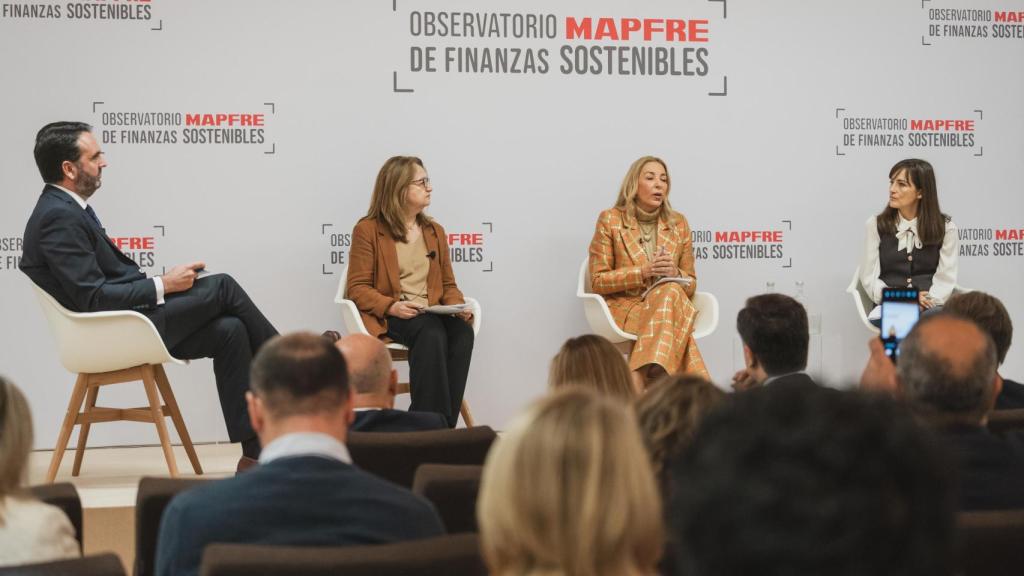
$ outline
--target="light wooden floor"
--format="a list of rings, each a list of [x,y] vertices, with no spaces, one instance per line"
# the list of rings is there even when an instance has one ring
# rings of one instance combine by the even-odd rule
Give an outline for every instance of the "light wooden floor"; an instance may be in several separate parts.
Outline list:
[[[72,478],[71,473],[75,450],[69,449],[65,453],[55,482],[72,482],[78,491],[83,507],[83,544],[85,555],[113,551],[121,558],[127,573],[131,575],[134,558],[134,509],[139,479],[146,476],[168,476],[168,471],[162,450],[158,445],[121,448],[92,448],[85,450],[80,477]],[[239,444],[198,444],[195,447],[205,474],[201,477],[215,479],[233,475],[241,452]],[[29,485],[44,484],[52,451],[35,451],[30,457]],[[175,454],[181,477],[196,477],[184,451],[176,445]]]

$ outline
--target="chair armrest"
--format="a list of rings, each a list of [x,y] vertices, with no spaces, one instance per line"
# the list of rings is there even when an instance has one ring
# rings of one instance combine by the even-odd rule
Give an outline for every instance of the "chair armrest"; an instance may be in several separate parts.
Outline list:
[[[880,333],[879,329],[870,323],[867,317],[869,310],[865,306],[866,295],[861,287],[860,278],[860,270],[859,267],[854,271],[853,277],[845,292],[851,294],[855,308],[861,321],[869,331],[876,333]]]
[[[472,326],[475,336],[478,335],[482,319],[482,309],[479,303],[475,298],[469,297],[464,297],[465,302],[471,306],[473,314]]]
[[[693,339],[699,339],[711,335],[716,330],[719,323],[719,303],[716,297],[710,292],[696,292],[692,301],[698,312],[693,331]]]
[[[583,302],[585,315],[591,329],[594,333],[607,339],[614,344],[638,339],[635,335],[627,333],[618,328],[614,321],[604,298],[595,294],[583,293],[577,295]]]
[[[362,319],[359,311],[353,301],[347,299],[343,299],[338,302],[341,308],[342,321],[346,331],[349,334],[369,334]]]

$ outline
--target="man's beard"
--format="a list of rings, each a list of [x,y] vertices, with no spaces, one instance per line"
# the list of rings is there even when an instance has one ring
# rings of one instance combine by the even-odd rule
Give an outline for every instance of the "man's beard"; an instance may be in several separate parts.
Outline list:
[[[91,176],[82,171],[76,183],[76,192],[84,198],[89,198],[101,185],[101,177],[99,174],[95,176]]]

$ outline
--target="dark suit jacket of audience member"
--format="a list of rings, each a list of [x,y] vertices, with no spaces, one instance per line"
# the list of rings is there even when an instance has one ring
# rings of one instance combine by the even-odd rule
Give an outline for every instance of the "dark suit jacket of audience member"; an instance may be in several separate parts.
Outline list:
[[[995,410],[1014,409],[1019,409],[1024,408],[1024,385],[1004,378],[1002,391],[996,399]]]
[[[448,425],[446,419],[438,413],[430,412],[413,412],[391,409],[358,410],[355,414],[355,419],[349,430],[364,432],[410,432],[443,429],[447,429]]]
[[[196,575],[198,571],[204,547],[211,543],[249,543],[269,545],[341,546],[378,544],[426,538],[444,534],[443,524],[431,503],[408,491],[337,460],[315,456],[283,457],[234,477],[182,492],[170,502],[162,518],[157,550],[157,574],[161,576]]]
[[[960,499],[962,511],[1014,509],[1024,509],[1024,456],[1010,444],[979,426],[957,425],[941,429],[942,436],[950,445],[955,461],[959,466]]]
[[[783,383],[790,385],[805,385],[809,384],[814,385],[816,384],[810,376],[802,372],[796,372],[777,377],[766,382],[767,385],[773,385]]]

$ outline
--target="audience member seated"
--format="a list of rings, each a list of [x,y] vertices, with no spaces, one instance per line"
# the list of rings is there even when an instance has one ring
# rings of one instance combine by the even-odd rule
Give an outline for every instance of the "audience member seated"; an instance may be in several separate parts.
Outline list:
[[[725,398],[725,393],[703,378],[690,374],[678,374],[666,377],[657,382],[637,401],[636,410],[642,437],[656,476],[663,480],[666,473],[666,464],[675,459],[690,442],[700,421],[707,412]]]
[[[492,576],[535,575],[637,576],[653,574],[662,549],[661,502],[631,409],[619,401],[582,388],[558,391],[538,402],[517,419],[492,449],[485,464],[477,510],[483,554]]]
[[[991,337],[996,347],[998,364],[1003,365],[1012,340],[1013,326],[1007,310],[999,299],[986,293],[977,291],[954,294],[946,303],[945,310],[972,320]],[[996,399],[995,410],[1024,408],[1024,384],[1009,380],[999,375],[1003,387]]]
[[[14,384],[0,376],[0,566],[15,566],[77,557],[81,555],[74,528],[65,514],[57,507],[38,501],[21,488],[27,469],[29,455],[33,445],[33,430],[30,411],[24,396]]]
[[[349,429],[362,432],[407,432],[448,428],[447,420],[437,412],[410,412],[394,409],[398,377],[397,372],[392,366],[390,355],[384,343],[378,339],[364,334],[353,334],[338,340],[337,346],[344,356],[348,367],[350,385],[354,398],[355,420]]]
[[[1024,458],[1012,445],[985,430],[985,423],[999,393],[1000,380],[997,375],[997,354],[995,345],[987,333],[971,321],[945,311],[930,314],[920,320],[900,345],[899,363],[897,367],[897,382],[905,397],[919,409],[926,420],[934,425],[954,452],[960,473],[961,509],[965,511],[1018,508],[1024,508]]]
[[[676,574],[690,576],[949,575],[954,521],[952,485],[944,466],[942,452],[933,436],[917,424],[906,409],[884,395],[839,391],[804,383],[780,383],[735,395],[704,418],[692,443],[673,465],[672,537],[677,543]]]
[[[249,543],[271,545],[336,546],[374,544],[433,537],[444,533],[441,522],[431,504],[411,493],[355,468],[344,444],[353,415],[345,359],[334,345],[318,335],[299,333],[273,339],[261,348],[252,364],[251,379],[252,391],[246,394],[250,418],[263,446],[258,466],[233,478],[213,482],[179,494],[168,505],[161,523],[157,554],[158,576],[196,575],[204,547],[211,543]]]
[[[551,362],[549,374],[549,389],[554,390],[570,387],[585,387],[627,402],[632,402],[640,391],[635,383],[629,368],[622,354],[606,339],[597,335],[588,334],[566,340]]]
[[[734,375],[732,385],[735,390],[739,391],[774,382],[787,381],[813,383],[812,379],[804,372],[807,363],[809,340],[809,326],[806,311],[799,301],[782,294],[771,293],[750,297],[737,316],[737,329],[743,344],[745,367]]]

